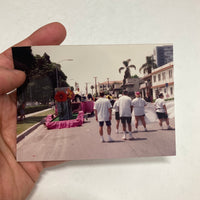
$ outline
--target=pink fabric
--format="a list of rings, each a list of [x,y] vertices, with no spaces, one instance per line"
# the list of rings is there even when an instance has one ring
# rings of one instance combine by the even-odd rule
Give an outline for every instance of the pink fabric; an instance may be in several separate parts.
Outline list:
[[[82,111],[85,113],[91,113],[93,111],[94,107],[94,102],[92,101],[87,101],[85,102],[81,102]]]
[[[83,111],[79,111],[78,115],[76,119],[69,120],[59,121],[51,122],[52,118],[51,115],[49,115],[46,117],[46,121],[45,124],[48,129],[57,129],[68,128],[80,126],[83,124],[84,120],[84,115]]]

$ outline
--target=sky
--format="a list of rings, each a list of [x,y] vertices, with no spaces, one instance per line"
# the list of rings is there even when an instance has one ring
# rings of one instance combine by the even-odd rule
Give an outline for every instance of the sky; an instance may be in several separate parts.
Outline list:
[[[127,59],[131,59],[129,65],[133,64],[137,69],[131,68],[131,76],[136,74],[140,77],[144,76],[139,72],[139,68],[146,62],[146,56],[152,56],[156,46],[162,46],[168,44],[143,44],[131,45],[72,45],[50,46],[32,46],[32,53],[35,55],[40,55],[42,56],[45,52],[49,55],[52,62],[59,63],[63,72],[68,76],[67,81],[71,86],[75,86],[75,82],[77,82],[82,93],[85,93],[86,83],[88,83],[88,91],[91,92],[90,87],[95,84],[95,76],[97,81],[98,82],[104,82],[108,80],[111,81],[119,81],[123,79],[125,69],[119,74],[119,68],[124,66],[122,62]]]

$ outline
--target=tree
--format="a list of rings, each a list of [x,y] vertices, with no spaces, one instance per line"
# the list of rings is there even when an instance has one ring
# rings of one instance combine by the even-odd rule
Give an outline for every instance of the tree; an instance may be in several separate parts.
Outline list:
[[[129,65],[129,63],[131,60],[132,59],[127,59],[129,60],[123,61],[124,67],[120,67],[119,69],[119,73],[121,73],[122,70],[125,69],[124,77],[123,81],[123,85],[124,87],[127,78],[131,78],[130,68],[134,68],[136,71],[136,66],[134,65]]]
[[[61,69],[61,65],[56,63],[51,62],[50,57],[47,53],[44,53],[43,56],[38,55],[34,56],[32,53],[32,51],[31,47],[16,47],[12,49],[14,61],[14,64],[15,68],[24,71],[26,74],[26,79],[23,85],[17,90],[18,100],[19,101],[39,101],[45,103],[47,103],[49,99],[53,98],[54,96],[54,90],[57,86],[62,87],[69,87],[69,84],[66,83],[67,77]]]
[[[94,86],[92,85],[91,84],[92,96],[93,94]]]
[[[133,77],[132,75],[131,78],[139,78],[139,77],[136,73]]]
[[[157,64],[156,64],[154,59],[153,56],[154,55],[150,56],[147,56],[146,59],[146,63],[145,63],[140,67],[139,71],[141,74],[142,69],[144,74],[147,72],[149,74],[153,71],[151,70],[157,68]]]

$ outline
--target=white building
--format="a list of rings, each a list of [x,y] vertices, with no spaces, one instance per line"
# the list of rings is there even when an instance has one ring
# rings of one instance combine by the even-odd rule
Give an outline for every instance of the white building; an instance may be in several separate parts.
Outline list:
[[[122,87],[122,81],[105,81],[107,82],[98,83],[97,90],[98,94],[100,91],[109,92],[111,94],[113,94],[116,98],[117,96],[122,90],[121,85]]]
[[[156,99],[159,93],[163,93],[164,95],[164,99],[167,99],[174,98],[174,67],[173,62],[171,62],[169,63],[164,65],[158,68],[152,70],[151,77],[152,75],[152,88],[151,86],[153,93],[153,99]]]

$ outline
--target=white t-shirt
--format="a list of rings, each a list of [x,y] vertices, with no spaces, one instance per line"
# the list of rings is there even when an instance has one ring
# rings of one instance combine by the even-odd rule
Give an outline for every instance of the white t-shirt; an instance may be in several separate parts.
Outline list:
[[[115,108],[115,112],[119,112],[118,99],[117,99],[114,104],[113,107],[114,110]]]
[[[112,106],[109,100],[105,98],[101,98],[101,97],[95,102],[94,107],[94,109],[97,110],[97,115],[99,123],[101,121],[109,121],[109,117],[110,115],[109,110]]]
[[[139,97],[140,98],[135,98],[132,102],[134,111],[134,115],[137,116],[143,116],[145,114],[144,111],[144,106],[148,105],[147,104],[147,103],[143,98]]]
[[[166,105],[164,99],[158,98],[155,102],[156,112],[165,113],[165,108],[164,110],[163,106]]]
[[[123,95],[123,96],[119,98],[118,102],[119,110],[120,117],[131,117],[131,112],[132,102],[131,98],[125,95]]]

